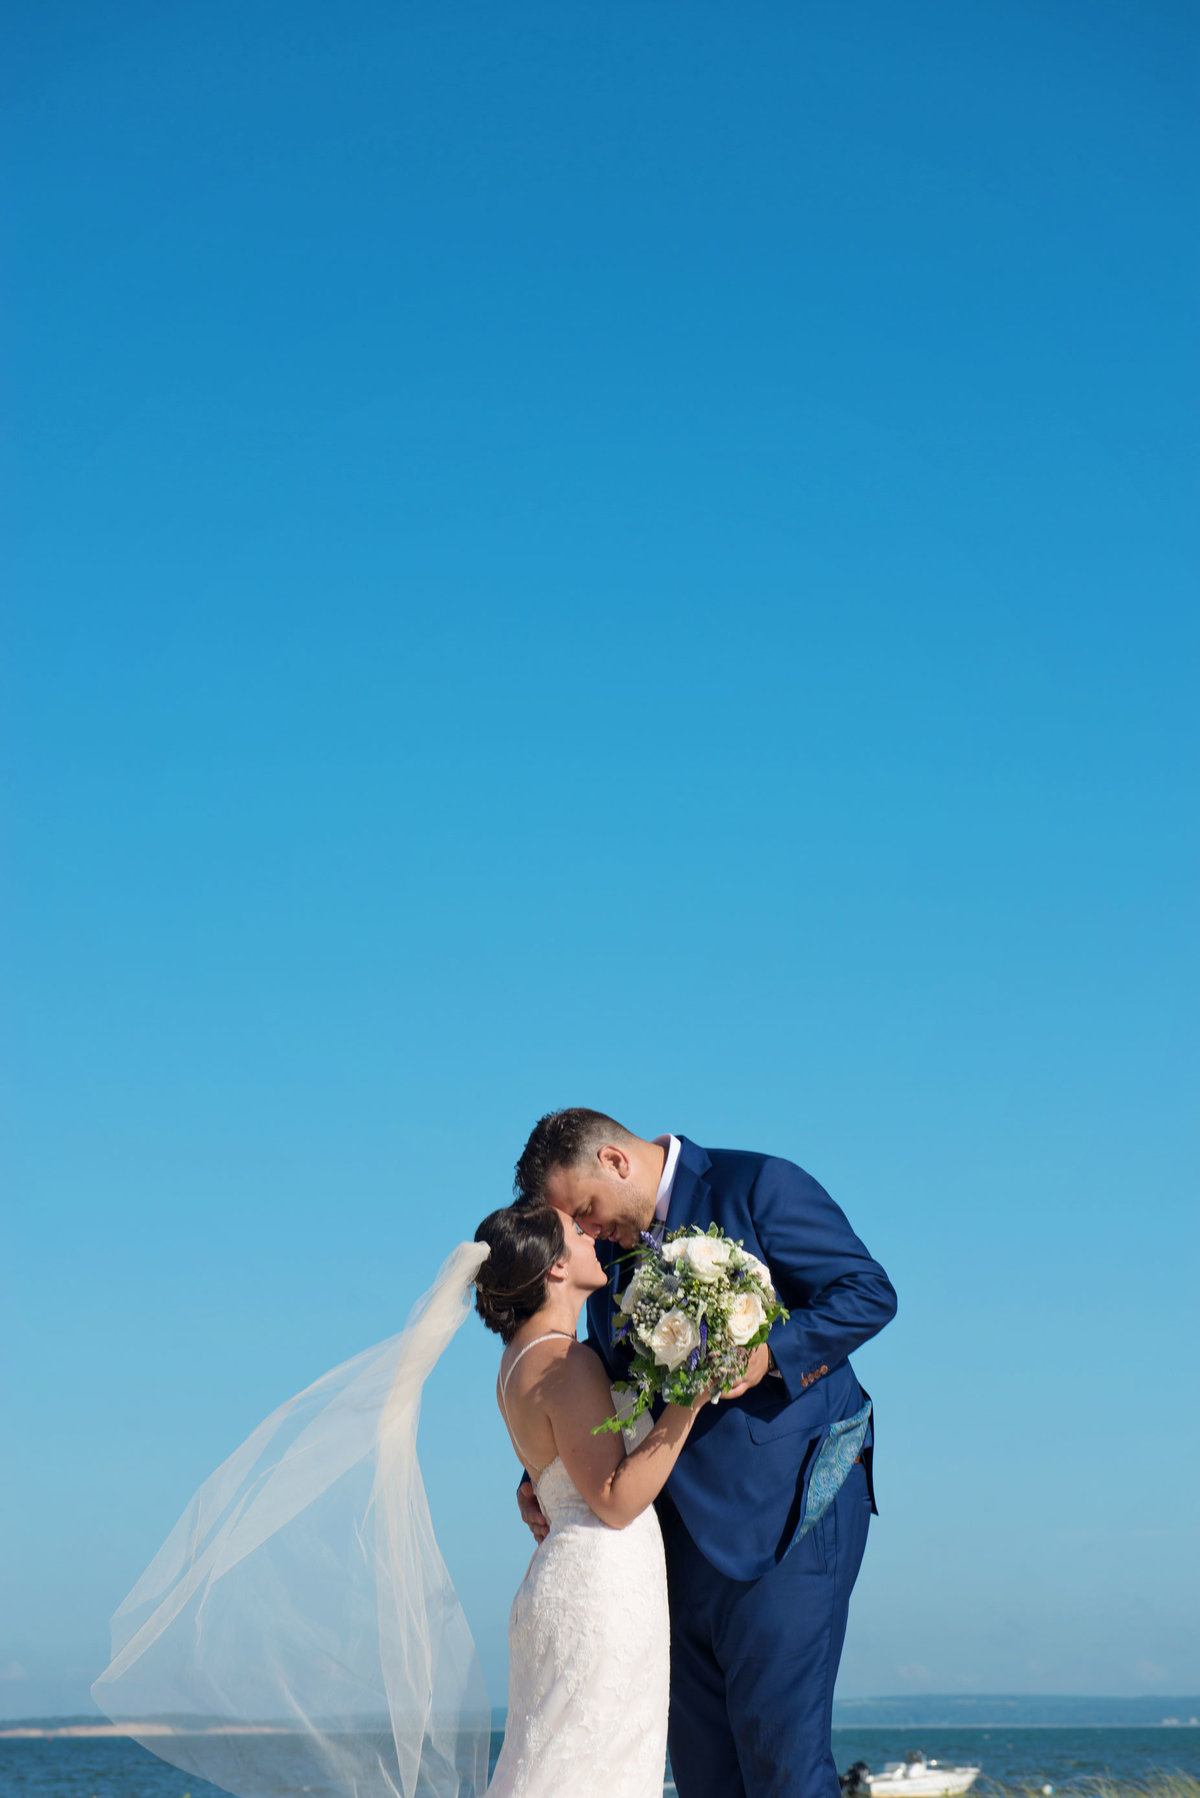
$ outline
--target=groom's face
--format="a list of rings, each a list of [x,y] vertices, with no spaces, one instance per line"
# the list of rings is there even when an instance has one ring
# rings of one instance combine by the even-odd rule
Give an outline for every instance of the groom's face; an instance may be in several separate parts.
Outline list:
[[[648,1228],[654,1216],[656,1192],[643,1190],[643,1182],[633,1164],[621,1152],[602,1150],[599,1155],[577,1166],[552,1168],[546,1178],[544,1191],[547,1203],[574,1219],[593,1239],[614,1241],[629,1249],[636,1245],[642,1231]]]

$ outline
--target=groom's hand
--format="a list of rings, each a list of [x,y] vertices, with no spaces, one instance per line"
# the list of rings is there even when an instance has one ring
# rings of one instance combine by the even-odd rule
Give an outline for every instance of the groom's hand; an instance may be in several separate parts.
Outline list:
[[[549,1523],[536,1497],[532,1483],[524,1480],[518,1489],[518,1502],[521,1518],[529,1526],[539,1546],[549,1532]]]
[[[723,1401],[739,1397],[753,1388],[766,1376],[769,1363],[769,1352],[766,1344],[759,1344],[750,1353],[742,1379],[721,1396]]]

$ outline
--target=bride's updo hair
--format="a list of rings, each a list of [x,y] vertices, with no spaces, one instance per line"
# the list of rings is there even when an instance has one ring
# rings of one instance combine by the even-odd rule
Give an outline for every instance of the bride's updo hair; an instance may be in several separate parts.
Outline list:
[[[561,1213],[548,1206],[542,1205],[522,1209],[512,1206],[493,1211],[478,1227],[474,1241],[488,1244],[491,1252],[476,1276],[476,1310],[486,1325],[508,1344],[521,1324],[540,1309],[546,1298],[546,1277],[552,1265],[564,1255],[565,1245]]]

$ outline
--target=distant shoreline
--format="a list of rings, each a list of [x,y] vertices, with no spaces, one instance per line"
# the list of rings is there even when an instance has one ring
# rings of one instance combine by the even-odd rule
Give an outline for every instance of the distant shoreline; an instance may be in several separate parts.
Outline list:
[[[939,1695],[835,1700],[833,1726],[835,1733],[905,1729],[928,1731],[1030,1729],[1200,1729],[1200,1695],[1146,1695],[1124,1698],[1102,1698],[990,1694],[973,1696]],[[285,1736],[291,1733],[286,1724],[222,1724],[198,1718],[192,1728],[173,1721],[153,1721],[123,1727],[101,1718],[78,1715],[0,1718],[0,1740],[47,1740],[214,1735]],[[492,1713],[493,1730],[504,1729],[504,1712],[498,1709]],[[386,1719],[364,1719],[364,1728],[387,1728]]]
[[[0,1726],[0,1740],[23,1739],[41,1739],[158,1738],[184,1736],[284,1736],[294,1733],[282,1726],[258,1725],[235,1725],[183,1728],[161,1723],[135,1723],[124,1727],[113,1724],[90,1723],[57,1725],[51,1719],[42,1724],[35,1722]]]

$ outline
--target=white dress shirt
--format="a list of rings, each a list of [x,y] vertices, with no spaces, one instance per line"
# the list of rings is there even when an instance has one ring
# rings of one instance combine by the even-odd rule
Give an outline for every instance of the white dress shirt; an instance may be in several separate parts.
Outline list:
[[[674,1181],[681,1148],[680,1139],[673,1135],[667,1134],[652,1140],[666,1150],[666,1157],[656,1196],[654,1218],[658,1224],[666,1223]]]

